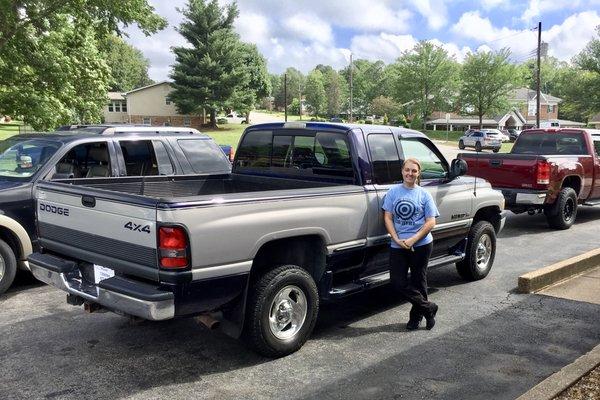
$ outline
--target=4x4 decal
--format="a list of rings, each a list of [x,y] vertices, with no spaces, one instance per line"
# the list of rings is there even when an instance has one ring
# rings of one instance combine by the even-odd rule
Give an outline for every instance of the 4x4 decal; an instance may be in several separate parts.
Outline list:
[[[150,234],[151,232],[150,225],[146,225],[142,226],[141,224],[136,224],[130,221],[129,221],[124,225],[124,229],[125,228],[132,231],[143,232]]]

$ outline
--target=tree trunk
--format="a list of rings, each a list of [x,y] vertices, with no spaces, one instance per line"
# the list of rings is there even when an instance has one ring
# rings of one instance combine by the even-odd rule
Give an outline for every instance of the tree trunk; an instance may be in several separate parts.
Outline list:
[[[480,114],[479,117],[479,129],[482,129],[482,116],[484,116]]]
[[[249,126],[250,122],[250,111],[246,112],[246,122]]]
[[[210,127],[216,129],[217,127],[216,109],[211,109],[210,112]]]

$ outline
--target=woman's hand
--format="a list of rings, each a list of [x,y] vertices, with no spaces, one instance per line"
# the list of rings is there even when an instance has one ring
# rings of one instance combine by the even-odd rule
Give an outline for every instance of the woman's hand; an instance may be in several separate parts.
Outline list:
[[[413,237],[403,240],[405,247],[403,248],[409,249],[413,247],[416,242],[416,239]]]

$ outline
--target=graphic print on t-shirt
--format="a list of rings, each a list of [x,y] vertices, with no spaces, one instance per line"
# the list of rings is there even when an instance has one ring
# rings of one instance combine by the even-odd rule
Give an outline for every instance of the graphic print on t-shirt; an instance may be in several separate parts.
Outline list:
[[[410,199],[405,198],[399,200],[394,207],[394,214],[400,225],[414,225],[421,216],[418,206]]]

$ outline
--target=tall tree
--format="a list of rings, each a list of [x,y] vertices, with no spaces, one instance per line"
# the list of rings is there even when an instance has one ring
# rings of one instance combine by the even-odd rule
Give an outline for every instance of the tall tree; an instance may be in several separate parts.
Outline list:
[[[306,83],[306,100],[316,117],[318,117],[322,111],[326,103],[326,95],[323,80],[323,74],[319,70],[315,69],[309,73]]]
[[[336,71],[330,67],[328,68],[322,68],[321,71],[323,75],[325,93],[326,95],[326,111],[329,116],[338,116],[342,111],[344,106],[346,106],[349,91],[348,86],[342,76]]]
[[[411,50],[403,53],[392,67],[390,73],[394,73],[393,84],[393,97],[401,104],[409,102],[413,104],[412,109],[415,114],[415,118],[422,122],[423,128],[432,111],[441,110],[449,110],[452,106],[453,100],[456,96],[459,66],[447,53],[444,49],[429,42],[421,41]]]
[[[284,108],[285,104],[290,105],[293,98],[300,98],[304,89],[306,79],[300,71],[292,67],[288,67],[284,73],[280,75],[280,80],[277,91],[274,96],[276,106],[280,108]],[[287,92],[287,97],[284,98],[284,92]],[[287,77],[287,85],[285,85],[286,75]]]
[[[467,114],[479,116],[479,125],[481,129],[483,116],[505,111],[509,107],[508,96],[515,86],[515,67],[508,62],[510,54],[509,49],[503,49],[496,52],[487,52],[471,53],[467,55],[461,73],[461,82],[460,99],[463,111]]]
[[[599,112],[600,112],[600,24],[597,28],[597,37],[593,38],[579,54],[574,59],[574,63],[586,73],[581,77],[582,89],[587,93],[581,95],[586,97],[581,99],[580,109],[585,114],[586,119]]]
[[[241,64],[246,73],[244,82],[235,88],[235,90],[229,101],[230,107],[238,111],[245,114],[247,123],[250,123],[250,112],[259,100],[269,94],[271,83],[269,75],[267,71],[266,61],[260,53],[255,45],[242,43],[242,57]]]
[[[46,130],[61,124],[75,122],[99,122],[102,108],[105,104],[110,74],[104,57],[98,49],[98,41],[110,33],[120,33],[121,26],[134,23],[148,34],[166,26],[165,20],[153,13],[153,8],[144,0],[125,2],[98,0],[46,0],[0,1],[0,114],[7,114],[22,118],[38,130]]]
[[[115,35],[110,35],[100,42],[100,49],[104,54],[105,60],[110,70],[111,79],[109,86],[111,91],[125,92],[154,83],[148,76],[149,61],[143,56],[142,52],[124,41],[123,39]]]
[[[186,39],[190,46],[173,48],[176,58],[171,76],[173,90],[170,95],[180,113],[185,114],[199,113],[201,109],[208,109],[210,113],[210,125],[216,129],[216,111],[227,104],[237,88],[247,80],[247,71],[242,65],[244,50],[238,35],[233,28],[233,22],[239,14],[235,3],[220,8],[218,0],[189,0],[185,9],[179,11],[183,13],[185,19],[178,28],[178,32]]]
[[[353,113],[360,115],[365,115],[371,112],[370,106],[373,99],[383,94],[384,88],[382,84],[385,77],[384,75],[385,65],[382,60],[373,62],[366,60],[360,59],[353,61],[352,79]],[[350,81],[350,65],[341,71],[341,74],[345,79],[348,85]]]

